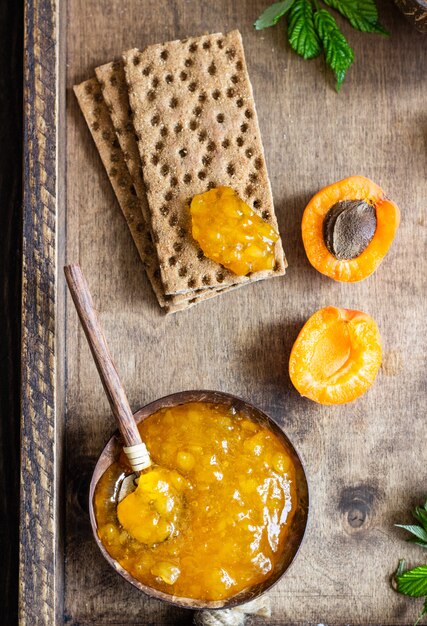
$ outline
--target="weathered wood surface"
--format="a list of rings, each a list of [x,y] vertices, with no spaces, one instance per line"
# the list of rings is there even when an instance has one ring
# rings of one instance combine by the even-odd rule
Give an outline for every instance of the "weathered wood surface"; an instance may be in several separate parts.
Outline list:
[[[57,90],[59,82],[56,69],[58,32],[57,27],[56,2],[44,0],[28,0],[25,4],[24,56],[24,152],[22,310],[21,435],[20,570],[20,588],[19,620],[22,625],[38,623],[49,624],[62,617],[63,550],[58,547],[63,527],[60,511],[59,468],[62,456],[61,438],[63,417],[56,412],[57,375],[56,370],[57,343],[56,258],[57,176],[57,111],[58,103]]]
[[[0,119],[4,121],[0,126],[0,196],[2,200],[0,212],[0,326],[1,330],[0,351],[0,559],[0,599],[2,624],[13,625],[17,619],[18,593],[17,576],[18,570],[19,522],[19,445],[20,379],[19,374],[20,350],[21,256],[22,194],[21,190],[22,174],[22,79],[23,33],[23,1],[14,3],[0,3]]]
[[[59,203],[57,224],[59,260],[79,261],[88,278],[107,338],[134,409],[166,393],[193,388],[212,388],[234,393],[252,401],[282,423],[305,460],[311,485],[312,515],[306,541],[291,571],[271,594],[274,609],[270,624],[411,625],[418,606],[391,591],[388,580],[400,557],[422,561],[423,551],[405,543],[393,523],[408,519],[408,508],[425,496],[425,357],[427,336],[425,250],[426,155],[422,136],[425,132],[425,39],[410,27],[391,3],[380,2],[382,22],[392,31],[392,39],[359,34],[344,26],[357,56],[340,96],[335,93],[321,59],[306,63],[289,51],[281,26],[258,34],[250,26],[265,4],[262,0],[204,2],[155,0],[70,0],[61,9],[66,25],[66,57],[60,62],[60,74],[65,73],[67,96],[66,118],[61,119],[60,164],[64,165],[64,200]],[[242,32],[289,270],[285,277],[248,287],[168,318],[161,315],[71,89],[72,85],[92,75],[92,68],[113,58],[123,49],[210,31],[226,31],[238,27]],[[59,270],[56,328],[58,409],[56,427],[65,426],[65,489],[66,501],[64,595],[61,591],[62,567],[39,572],[47,598],[31,598],[37,608],[64,600],[64,622],[77,625],[191,624],[192,614],[146,598],[111,571],[92,539],[87,510],[87,488],[95,461],[115,425]],[[336,284],[311,269],[301,244],[300,223],[305,203],[321,186],[351,174],[363,174],[380,183],[402,209],[402,224],[392,250],[376,274],[360,284]],[[42,150],[44,175],[25,191],[38,207],[26,234],[27,258],[26,305],[34,305],[25,320],[28,369],[38,401],[45,404],[45,419],[36,411],[25,386],[30,446],[23,456],[41,498],[33,524],[44,524],[47,552],[53,559],[55,544],[55,506],[43,508],[55,485],[53,452],[63,450],[53,434],[52,318],[54,306],[49,235],[52,226],[50,151]],[[362,309],[376,318],[384,341],[384,364],[374,388],[356,403],[337,408],[321,407],[299,397],[286,374],[289,351],[302,323],[316,309],[328,304]],[[46,117],[37,137],[54,138],[54,118]],[[39,467],[38,440],[48,462],[49,485]],[[26,534],[27,554],[42,555],[38,542],[29,548]],[[59,586],[57,596],[51,582],[54,570]],[[38,570],[25,560],[24,573]],[[44,327],[37,322],[42,304]]]

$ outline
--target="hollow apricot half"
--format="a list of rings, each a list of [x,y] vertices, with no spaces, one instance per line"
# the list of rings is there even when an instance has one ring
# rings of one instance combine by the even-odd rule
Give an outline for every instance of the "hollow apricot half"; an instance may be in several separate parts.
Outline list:
[[[319,310],[310,317],[301,330],[293,346],[290,357],[289,370],[291,381],[301,395],[321,404],[341,404],[351,402],[367,391],[374,382],[382,360],[381,340],[378,328],[373,318],[362,312],[329,306]]]
[[[337,281],[352,282],[363,280],[375,271],[389,250],[400,222],[400,212],[398,206],[386,197],[383,190],[371,180],[361,176],[352,176],[325,187],[313,196],[305,209],[302,220],[302,235],[304,247],[309,261],[318,271]]]

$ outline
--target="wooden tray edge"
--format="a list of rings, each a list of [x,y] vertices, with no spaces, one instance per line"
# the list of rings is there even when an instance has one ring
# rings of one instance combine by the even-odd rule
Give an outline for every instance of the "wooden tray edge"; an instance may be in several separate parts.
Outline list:
[[[24,20],[24,150],[22,304],[21,389],[20,547],[19,568],[19,623],[23,626],[36,623],[50,625],[62,623],[63,552],[61,548],[61,508],[59,483],[62,449],[60,445],[61,427],[57,422],[56,379],[56,281],[57,269],[56,246],[56,230],[58,199],[58,38],[59,12],[56,0],[26,0]]]

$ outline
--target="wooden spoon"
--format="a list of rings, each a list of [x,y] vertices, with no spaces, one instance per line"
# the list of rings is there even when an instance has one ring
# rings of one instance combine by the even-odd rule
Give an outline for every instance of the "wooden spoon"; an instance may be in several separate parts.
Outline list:
[[[124,389],[113,361],[102,329],[96,313],[88,286],[79,264],[73,264],[64,267],[65,276],[81,323],[87,339],[105,391],[125,444],[123,449],[130,463],[133,473],[125,478],[122,482],[118,497],[119,504],[136,489],[141,472],[153,465],[147,447],[142,440],[136,424]],[[126,503],[127,519],[138,525],[140,519],[152,518],[153,512],[146,498],[132,496],[133,500]],[[157,543],[167,539],[174,527],[163,519],[161,539],[152,542]],[[138,539],[143,531],[139,530],[138,536],[131,530],[137,528],[121,521],[128,532],[143,543],[152,543],[149,539]],[[154,525],[158,527],[158,519],[154,519]],[[148,537],[150,533],[145,533],[143,537]],[[138,515],[135,522],[135,510]],[[155,512],[156,518],[161,517]],[[169,471],[159,469],[164,473]],[[160,537],[158,531],[155,537]],[[155,473],[160,470],[156,467]],[[179,505],[176,512],[179,514]]]
[[[134,474],[128,477],[133,482],[139,475],[141,471],[149,467],[152,463],[147,449],[142,440],[133,416],[125,391],[110,353],[106,340],[95,310],[89,288],[80,266],[76,264],[71,264],[64,267],[65,276],[70,291],[82,326],[89,344],[91,351],[94,360],[113,413],[116,419],[121,434],[125,443],[124,451],[128,458]]]

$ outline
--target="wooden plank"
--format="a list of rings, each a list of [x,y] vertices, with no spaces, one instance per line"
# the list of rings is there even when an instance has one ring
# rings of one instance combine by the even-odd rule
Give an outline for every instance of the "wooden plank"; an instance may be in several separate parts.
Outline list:
[[[2,296],[0,300],[0,326],[2,333],[0,344],[0,517],[2,521],[0,528],[0,551],[2,563],[0,570],[0,601],[2,608],[2,623],[14,625],[17,621],[18,589],[19,504],[19,473],[20,363],[21,249],[22,205],[22,82],[18,78],[22,72],[23,52],[23,2],[13,3],[3,3],[0,8],[0,118],[5,121],[0,125],[0,196],[2,200],[2,208],[0,212],[0,283],[2,287]]]
[[[56,420],[56,337],[55,333],[56,287],[56,247],[55,242],[57,207],[57,38],[57,8],[55,0],[28,0],[25,5],[24,112],[23,266],[22,291],[22,307],[21,468],[20,543],[20,591],[19,618],[20,624],[54,624],[62,620],[62,550],[59,544],[62,529],[58,513],[59,481],[57,470],[61,459],[60,437],[62,429]]]
[[[108,9],[94,0],[69,0],[69,14],[67,87],[91,74],[92,67],[115,57],[122,49],[195,34],[241,28],[286,254],[290,257],[287,277],[249,287],[169,319],[161,318],[150,294],[84,123],[71,96],[68,103],[67,259],[79,259],[88,276],[115,359],[135,408],[163,394],[194,387],[218,388],[251,399],[281,422],[304,456],[311,481],[313,512],[308,537],[290,573],[272,593],[273,623],[382,624],[410,624],[416,608],[389,589],[389,578],[400,556],[417,557],[416,549],[405,546],[393,525],[423,493],[424,457],[407,449],[421,439],[424,428],[422,413],[426,324],[424,313],[425,276],[417,269],[425,241],[421,238],[422,200],[426,191],[424,151],[419,126],[424,97],[421,77],[425,61],[424,40],[407,25],[395,7],[381,3],[381,17],[393,33],[390,40],[344,29],[356,50],[356,62],[339,96],[320,59],[307,63],[293,55],[285,44],[283,26],[256,34],[251,24],[265,3],[261,1],[200,3],[153,0],[108,3]],[[403,216],[400,232],[388,258],[373,277],[356,285],[335,284],[309,267],[301,242],[300,219],[306,202],[321,186],[357,172],[373,178],[401,205]],[[326,303],[362,309],[376,317],[384,339],[385,364],[374,388],[356,403],[337,408],[320,407],[298,397],[287,376],[287,362],[291,345],[303,320]],[[159,624],[190,623],[191,619],[145,599],[115,576],[99,558],[83,515],[69,499],[67,531],[67,564],[66,613],[72,623],[137,624],[141,618]],[[73,475],[84,462],[89,469],[114,426],[73,311],[68,311],[67,339],[67,426],[68,472]]]
[[[423,37],[412,30],[394,6],[380,0],[381,19],[392,32],[391,40],[344,29],[356,51],[356,61],[339,97],[321,59],[305,63],[288,50],[282,26],[257,34],[251,24],[266,3],[262,0],[208,3],[160,0],[70,0],[60,8],[61,20],[67,20],[66,53],[59,65],[67,76],[56,73],[55,5],[47,0],[27,1],[26,127],[27,173],[24,210],[23,479],[21,571],[22,583],[21,618],[25,624],[36,617],[45,624],[191,624],[192,614],[146,598],[111,571],[93,542],[87,512],[87,485],[97,457],[115,426],[60,272],[56,293],[54,235],[57,218],[60,262],[79,260],[87,276],[111,348],[134,408],[170,392],[193,388],[212,388],[234,393],[254,402],[282,424],[305,459],[311,485],[313,508],[308,537],[291,571],[272,592],[273,613],[271,624],[412,625],[416,604],[393,593],[388,580],[401,555],[414,562],[423,558],[417,548],[403,543],[392,523],[403,520],[411,506],[425,496],[425,456],[420,449],[425,429],[426,276],[419,266],[425,255],[424,199],[427,195],[426,166],[422,134],[425,86],[422,80],[427,59]],[[285,278],[253,285],[167,319],[160,313],[70,87],[93,74],[93,67],[112,59],[124,49],[202,33],[237,28],[242,32],[289,270]],[[374,276],[356,285],[335,284],[310,268],[301,243],[300,222],[305,203],[320,187],[348,175],[361,173],[374,179],[402,208],[402,224],[392,251]],[[326,303],[365,310],[376,318],[384,340],[384,364],[374,389],[355,403],[341,407],[321,407],[297,396],[287,374],[288,353],[304,319]],[[64,422],[66,451],[65,590],[62,585],[61,520],[58,516],[62,429]],[[66,78],[67,112],[58,128],[65,141],[56,140],[55,89]],[[61,184],[67,200],[56,209],[55,194]],[[56,147],[67,146],[57,164]]]

